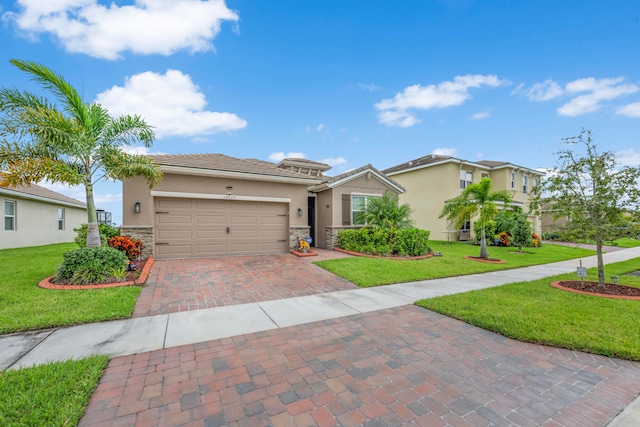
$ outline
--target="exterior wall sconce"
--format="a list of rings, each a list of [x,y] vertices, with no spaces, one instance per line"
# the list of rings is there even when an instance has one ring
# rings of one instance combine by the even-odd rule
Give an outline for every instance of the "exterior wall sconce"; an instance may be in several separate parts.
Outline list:
[[[302,216],[303,215],[303,211],[302,208],[298,208],[297,211],[298,216]]]
[[[141,207],[140,202],[136,202],[134,206],[134,212],[136,213],[140,213],[141,209]]]

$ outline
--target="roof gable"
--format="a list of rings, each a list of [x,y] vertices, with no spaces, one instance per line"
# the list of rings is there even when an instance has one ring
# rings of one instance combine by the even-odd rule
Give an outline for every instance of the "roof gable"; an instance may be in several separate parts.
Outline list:
[[[486,160],[476,161],[478,162],[464,160],[449,156],[431,154],[383,170],[383,173],[392,176],[396,174],[412,171],[447,163],[455,163],[467,165],[487,170],[495,170],[505,168],[509,168],[525,170],[532,174],[543,176],[545,173],[521,166],[516,165],[509,162]]]
[[[330,188],[334,188],[365,175],[370,174],[388,187],[399,193],[403,193],[407,190],[395,181],[388,177],[370,164],[366,165],[361,167],[344,173],[337,176],[326,179],[320,184],[309,188],[309,191],[315,192],[319,192]]]

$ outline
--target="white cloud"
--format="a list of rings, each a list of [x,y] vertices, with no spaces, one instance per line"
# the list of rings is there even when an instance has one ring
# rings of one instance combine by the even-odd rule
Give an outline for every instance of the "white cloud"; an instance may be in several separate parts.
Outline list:
[[[116,194],[112,194],[108,193],[109,194],[98,194],[94,196],[94,202],[97,204],[101,204],[117,202],[122,202],[122,194],[120,193]]]
[[[485,86],[496,87],[508,84],[508,80],[502,80],[494,75],[466,75],[454,77],[453,81],[447,81],[434,85],[422,86],[417,84],[405,88],[403,92],[397,93],[394,98],[384,99],[373,106],[379,111],[378,116],[379,122],[391,126],[409,127],[420,122],[409,110],[426,110],[436,108],[443,108],[460,105],[471,98],[469,89]]]
[[[624,149],[626,150],[621,150],[615,153],[616,159],[617,162],[624,166],[629,166],[633,167],[640,166],[640,153],[635,151],[634,149]]]
[[[379,86],[378,86],[374,84],[368,84],[358,83],[358,87],[363,90],[367,91],[372,92],[379,89]]]
[[[324,127],[325,126],[321,123],[317,125],[316,130],[317,132],[321,132],[323,129]]]
[[[548,79],[543,82],[533,84],[530,88],[526,89],[524,84],[522,83],[515,88],[511,93],[514,94],[523,94],[531,101],[547,101],[561,96],[564,92],[561,86],[551,79]]]
[[[616,112],[617,114],[633,118],[640,118],[640,102],[635,102],[637,103],[631,103],[619,108]]]
[[[480,120],[485,119],[491,117],[491,113],[487,111],[482,111],[484,112],[478,112],[474,114],[469,117],[470,120]]]
[[[86,193],[84,185],[70,186],[65,184],[59,183],[52,183],[47,181],[37,182],[37,185],[66,196],[73,198],[82,202],[86,202]]]
[[[214,48],[212,42],[220,31],[222,22],[229,21],[236,23],[239,19],[238,14],[226,7],[225,0],[182,0],[178,1],[166,0],[134,0],[132,4],[118,6],[112,1],[108,6],[101,4],[96,0],[18,0],[19,12],[7,12],[2,15],[4,21],[14,22],[18,29],[34,39],[40,34],[51,34],[59,40],[68,52],[85,54],[95,57],[113,60],[119,58],[122,52],[129,51],[138,54],[154,54],[169,55],[181,49],[186,49],[192,52],[210,51]]]
[[[285,159],[286,158],[298,158],[302,159],[306,158],[305,154],[300,152],[291,152],[287,153],[281,152],[274,152],[269,155],[269,159],[273,162],[279,162]]]
[[[97,95],[96,101],[106,107],[112,115],[137,114],[143,117],[150,125],[154,126],[158,138],[169,136],[199,136],[218,132],[238,130],[247,126],[247,122],[234,114],[226,112],[213,112],[204,110],[207,103],[204,95],[194,83],[189,75],[184,74],[180,71],[170,69],[163,75],[152,72],[145,72],[127,78],[123,87],[115,86]]]
[[[327,164],[333,167],[345,164],[348,163],[346,159],[342,157],[338,157],[334,158],[325,158],[319,161],[323,163]]]
[[[623,84],[624,77],[597,79],[591,77],[576,80],[568,83],[565,88],[567,93],[590,92],[584,95],[577,96],[557,109],[558,114],[573,117],[592,112],[598,111],[601,107],[603,102],[612,100],[622,96],[637,92],[640,88],[632,84]]]
[[[433,150],[431,154],[447,156],[455,156],[457,152],[457,148],[446,148],[442,147],[444,148],[437,148]]]

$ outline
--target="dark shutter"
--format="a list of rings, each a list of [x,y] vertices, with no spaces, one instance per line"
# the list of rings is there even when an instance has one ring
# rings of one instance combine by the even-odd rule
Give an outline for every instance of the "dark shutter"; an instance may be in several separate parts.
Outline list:
[[[349,194],[343,194],[342,197],[342,225],[345,226],[350,226],[351,224],[351,195]]]

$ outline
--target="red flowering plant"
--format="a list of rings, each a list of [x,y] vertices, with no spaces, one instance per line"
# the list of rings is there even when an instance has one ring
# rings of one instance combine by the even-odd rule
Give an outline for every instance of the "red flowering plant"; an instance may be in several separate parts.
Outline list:
[[[501,232],[499,235],[499,241],[501,245],[506,246],[510,246],[511,242],[510,241],[510,237],[508,233],[506,232]]]
[[[540,240],[539,236],[535,233],[532,233],[532,243],[534,247],[539,247],[540,245]]]
[[[128,236],[116,236],[108,240],[108,245],[111,247],[124,252],[131,261],[138,259],[143,249],[144,245],[142,241],[138,239],[133,239]]]

